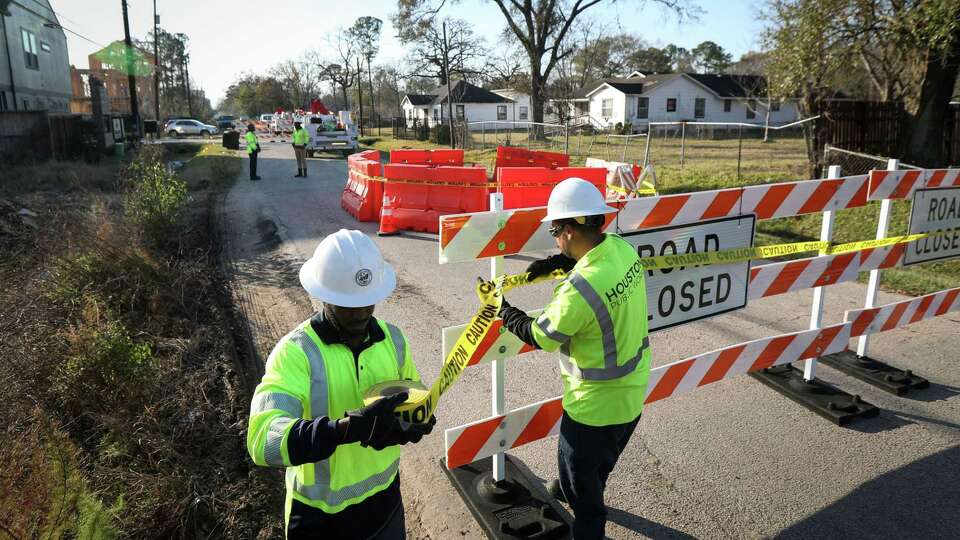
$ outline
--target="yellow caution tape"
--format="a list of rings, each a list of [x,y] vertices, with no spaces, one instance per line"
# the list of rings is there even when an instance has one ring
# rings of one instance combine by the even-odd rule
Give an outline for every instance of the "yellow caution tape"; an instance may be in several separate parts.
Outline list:
[[[620,186],[606,185],[607,189],[612,190],[618,193],[625,195],[635,195],[648,196],[657,194],[656,190],[651,188],[643,188],[632,190],[630,190]]]
[[[377,384],[365,392],[364,403],[369,404],[386,396],[404,391],[408,392],[408,399],[394,410],[403,421],[422,423],[429,421],[433,414],[442,395],[455,384],[491,328],[498,316],[502,303],[503,293],[518,287],[543,281],[562,278],[566,275],[562,270],[558,270],[530,282],[526,273],[500,276],[493,282],[481,282],[477,284],[476,291],[481,305],[457,340],[447,355],[441,368],[440,375],[428,391],[419,383],[412,381],[389,381]]]

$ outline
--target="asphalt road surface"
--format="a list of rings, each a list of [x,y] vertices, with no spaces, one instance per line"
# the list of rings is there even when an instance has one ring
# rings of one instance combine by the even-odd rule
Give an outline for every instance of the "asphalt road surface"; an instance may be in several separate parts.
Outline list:
[[[616,538],[960,538],[960,317],[955,313],[872,337],[872,355],[930,379],[932,387],[899,398],[821,365],[817,375],[883,409],[879,417],[857,421],[849,427],[837,427],[747,376],[726,380],[650,405],[610,480],[605,499],[610,510],[607,535]],[[275,342],[318,307],[298,285],[297,270],[324,236],[341,228],[361,229],[374,239],[399,275],[396,293],[377,308],[376,315],[401,327],[409,338],[414,359],[425,382],[436,380],[441,362],[440,328],[465,323],[477,306],[473,288],[477,276],[489,276],[488,261],[439,265],[436,236],[416,232],[378,239],[376,223],[359,223],[339,207],[347,172],[345,159],[310,159],[310,178],[293,178],[297,168],[289,145],[266,145],[260,157],[261,182],[248,182],[246,170],[222,203],[226,262],[262,363]],[[439,406],[437,430],[420,444],[404,449],[401,474],[410,538],[483,538],[483,533],[437,464],[443,453],[443,429],[490,416],[490,366],[469,368]],[[755,301],[746,309],[653,335],[654,365],[660,365],[740,342],[808,328],[812,292],[804,291]],[[507,361],[507,410],[561,394],[557,359],[540,352]],[[512,451],[543,480],[556,477],[556,438],[548,438]],[[865,285],[850,283],[827,287],[825,324],[841,322],[843,310],[863,307]],[[543,307],[550,295],[549,285],[516,290],[508,296],[512,304],[528,309]],[[507,259],[506,271],[521,272],[529,260]],[[898,300],[903,296],[880,293],[881,304]]]

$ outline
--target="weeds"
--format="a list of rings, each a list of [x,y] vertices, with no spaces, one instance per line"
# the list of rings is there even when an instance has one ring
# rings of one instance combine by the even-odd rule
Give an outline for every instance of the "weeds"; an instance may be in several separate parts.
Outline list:
[[[128,217],[138,226],[148,243],[155,246],[168,246],[177,237],[185,215],[187,199],[187,185],[169,171],[163,160],[163,148],[158,145],[142,147],[136,158],[121,172],[122,183],[127,189],[124,202]]]

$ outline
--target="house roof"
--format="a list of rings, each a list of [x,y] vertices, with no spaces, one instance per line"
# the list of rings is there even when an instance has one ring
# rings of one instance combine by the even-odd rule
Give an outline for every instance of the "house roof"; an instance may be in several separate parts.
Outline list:
[[[722,75],[687,73],[688,77],[706,87],[721,98],[746,98],[766,94],[766,79],[758,75]]]
[[[429,105],[436,97],[435,95],[417,94],[406,94],[406,98],[412,105],[417,106]]]
[[[454,103],[511,103],[513,100],[484,89],[480,87],[461,80],[451,85],[450,92]],[[447,101],[447,85],[441,85],[434,91],[436,101],[443,103]]]
[[[605,84],[626,94],[642,94],[658,86],[664,82],[671,80],[680,76],[680,74],[662,74],[643,77],[636,76],[625,78],[607,78],[595,81],[575,91],[574,96],[575,99],[584,99]]]

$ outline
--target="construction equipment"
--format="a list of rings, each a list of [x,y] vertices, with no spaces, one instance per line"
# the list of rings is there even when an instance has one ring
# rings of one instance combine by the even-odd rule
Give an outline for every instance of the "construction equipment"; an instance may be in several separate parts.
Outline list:
[[[312,157],[318,152],[339,152],[346,157],[358,150],[357,129],[351,119],[349,111],[340,111],[339,115],[316,113],[304,114],[303,119],[303,125],[310,135],[310,140],[306,148],[307,156]]]

